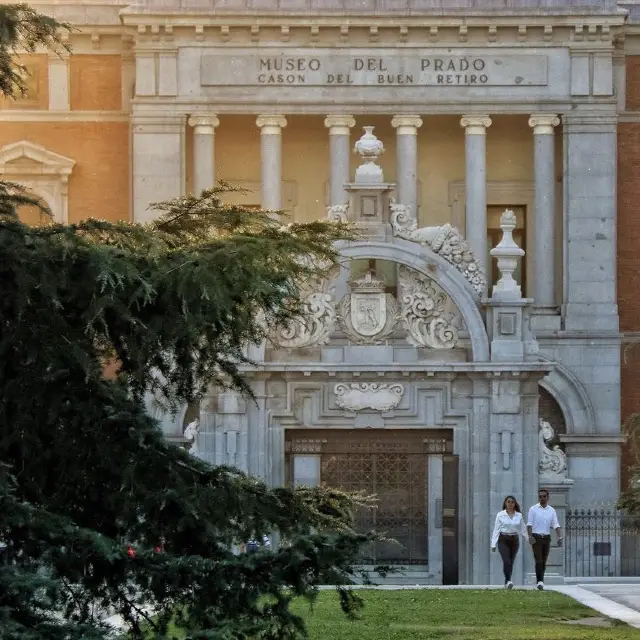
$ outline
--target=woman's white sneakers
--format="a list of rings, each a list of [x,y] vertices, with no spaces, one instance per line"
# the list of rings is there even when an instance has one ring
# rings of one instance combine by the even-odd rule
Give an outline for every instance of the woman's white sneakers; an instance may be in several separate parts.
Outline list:
[[[543,590],[544,588],[544,583],[541,581],[540,580],[537,584],[537,589],[539,590]]]
[[[513,589],[514,584],[510,581],[508,581],[505,586],[505,588],[509,590]]]

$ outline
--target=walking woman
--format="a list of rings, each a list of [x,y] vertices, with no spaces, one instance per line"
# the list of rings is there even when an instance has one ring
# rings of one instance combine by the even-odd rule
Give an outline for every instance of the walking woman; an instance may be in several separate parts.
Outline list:
[[[514,496],[510,495],[504,499],[503,510],[497,514],[491,544],[491,551],[496,552],[496,546],[502,558],[505,583],[505,588],[512,589],[514,584],[511,580],[514,562],[520,546],[520,535],[527,539],[527,532],[525,522],[521,512],[520,506]]]

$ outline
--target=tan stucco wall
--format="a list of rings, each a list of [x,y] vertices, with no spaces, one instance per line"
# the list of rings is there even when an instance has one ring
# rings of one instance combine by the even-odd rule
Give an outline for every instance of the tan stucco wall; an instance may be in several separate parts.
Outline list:
[[[76,162],[69,180],[69,221],[73,222],[90,217],[112,220],[129,220],[130,169],[129,154],[129,123],[122,122],[0,122],[0,146],[23,140],[34,142],[56,153],[69,157]]]

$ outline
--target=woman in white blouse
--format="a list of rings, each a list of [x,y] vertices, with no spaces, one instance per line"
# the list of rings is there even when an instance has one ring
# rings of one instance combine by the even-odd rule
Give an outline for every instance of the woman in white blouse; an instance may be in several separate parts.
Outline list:
[[[509,495],[504,499],[503,510],[497,514],[491,544],[491,551],[496,552],[496,546],[502,558],[505,583],[505,588],[512,589],[514,584],[511,580],[514,561],[519,549],[521,534],[526,540],[527,536],[526,525],[519,505],[514,496]]]

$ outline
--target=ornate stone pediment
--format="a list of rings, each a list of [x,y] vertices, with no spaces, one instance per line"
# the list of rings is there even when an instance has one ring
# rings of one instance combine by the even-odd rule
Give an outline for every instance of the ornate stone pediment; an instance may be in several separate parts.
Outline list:
[[[394,296],[385,292],[385,279],[370,270],[349,283],[351,292],[344,296],[339,305],[339,318],[340,326],[348,337],[356,344],[371,345],[384,343],[391,335],[395,329],[399,320],[399,308]]]
[[[449,224],[439,226],[418,228],[417,223],[408,206],[393,202],[390,206],[391,212],[391,223],[394,235],[429,247],[433,252],[439,255],[458,269],[479,295],[483,294],[486,282],[485,276],[480,267],[470,247],[458,230]]]
[[[398,406],[404,393],[404,385],[397,383],[393,384],[383,383],[337,383],[334,388],[336,398],[335,402],[338,407],[351,411],[357,411],[365,409],[371,409],[383,412],[389,411]]]

